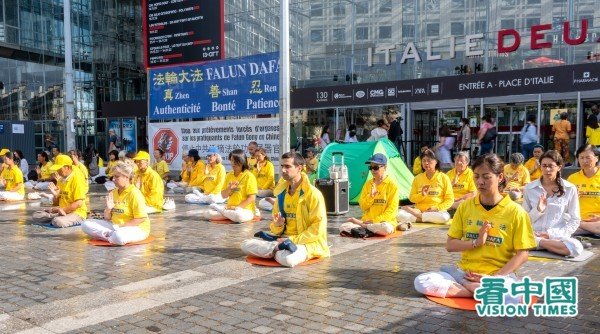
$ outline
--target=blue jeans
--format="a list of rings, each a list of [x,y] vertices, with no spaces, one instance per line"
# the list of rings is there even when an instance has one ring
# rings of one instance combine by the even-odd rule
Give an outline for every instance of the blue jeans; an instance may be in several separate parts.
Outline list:
[[[482,142],[480,145],[480,150],[479,155],[483,155],[488,153],[492,153],[494,144],[493,140],[492,142],[485,143],[487,142]]]
[[[532,142],[534,143],[522,144],[522,150],[521,152],[525,158],[525,162],[526,161],[533,156],[532,151],[533,153],[534,146],[538,143]]]

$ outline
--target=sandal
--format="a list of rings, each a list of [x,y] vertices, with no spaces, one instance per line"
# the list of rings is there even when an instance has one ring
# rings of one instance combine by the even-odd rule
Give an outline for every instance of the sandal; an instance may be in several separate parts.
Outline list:
[[[412,226],[411,222],[403,222],[398,225],[398,229],[401,231],[406,231],[410,230]]]

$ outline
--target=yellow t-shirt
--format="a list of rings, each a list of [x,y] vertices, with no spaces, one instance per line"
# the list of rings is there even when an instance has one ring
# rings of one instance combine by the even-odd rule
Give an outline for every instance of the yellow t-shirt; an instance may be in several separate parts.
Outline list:
[[[374,183],[373,178],[370,179],[364,184],[359,197],[359,204],[364,213],[361,219],[362,221],[366,221],[370,220],[374,223],[379,223],[386,222],[392,224],[393,226],[397,226],[397,218],[399,199],[399,193],[397,185],[388,174],[380,184],[376,186],[376,193],[375,197],[371,197],[371,190]]]
[[[586,136],[588,139],[588,144],[590,144],[596,146],[600,146],[600,127],[593,129],[587,125],[586,130]]]
[[[435,208],[441,211],[445,211],[449,209],[454,202],[454,197],[451,182],[447,175],[440,171],[436,171],[432,178],[428,179],[425,172],[421,173],[414,178],[409,196],[409,200],[414,203],[416,208],[422,211],[424,211],[430,208]],[[425,187],[429,187],[426,196],[422,196],[422,189]]]
[[[205,168],[205,174],[203,188],[204,194],[212,194],[216,195],[221,193],[225,184],[226,171],[224,166],[220,163],[218,163],[211,169],[209,164]]]
[[[108,164],[106,168],[106,175],[109,177],[113,177],[112,168],[116,166],[118,162],[118,160],[111,160],[107,162],[109,163]]]
[[[144,221],[137,226],[149,234],[150,230],[150,222],[145,210],[145,204],[144,197],[140,191],[132,183],[119,194],[118,188],[112,191],[115,206],[111,211],[111,223],[119,225],[123,225],[135,218],[144,218]]]
[[[161,212],[164,201],[164,185],[160,176],[152,168],[148,166],[143,174],[139,169],[135,175],[136,184],[139,182],[140,190],[144,197],[146,205],[154,208]]]
[[[482,206],[478,195],[461,203],[457,209],[448,232],[449,237],[462,240],[472,240],[478,238],[479,230],[485,221],[491,222],[492,228],[488,233],[487,240],[483,246],[473,249],[463,251],[458,265],[463,271],[484,274],[494,274],[499,270],[515,255],[517,250],[524,250],[535,248],[534,234],[528,213],[519,205],[506,196],[493,208],[488,211]]]
[[[289,192],[286,192],[284,200],[285,222],[285,229],[284,234],[289,236],[298,235],[297,228],[296,216],[297,210],[297,206],[299,198],[300,189],[297,189],[294,194],[295,195],[290,195]]]
[[[593,177],[590,178],[584,175],[583,171],[579,171],[576,173],[570,175],[567,180],[572,183],[577,187],[578,191],[581,217],[585,220],[590,218],[591,215],[600,215],[600,168]]]
[[[86,195],[89,191],[89,185],[88,181],[89,177],[89,173],[88,170],[83,163],[78,163],[78,164],[74,166],[73,170],[81,175],[84,181],[84,188]]]
[[[414,175],[418,175],[423,172],[422,167],[421,160],[420,156],[417,156],[413,162],[412,171]]]
[[[537,159],[538,158],[532,157],[527,161],[524,165],[530,174],[530,181],[534,181],[540,178],[542,175],[541,167],[536,168],[532,173],[531,170],[535,167]]]
[[[552,128],[555,133],[554,138],[557,139],[569,139],[569,133],[571,130],[571,124],[568,120],[564,120],[560,119],[562,120],[557,121],[554,123]]]
[[[164,176],[168,176],[169,170],[170,172],[169,167],[165,160],[163,160],[159,162],[154,164],[152,167],[159,175],[162,179]]]
[[[205,164],[202,160],[198,160],[195,164],[192,162],[194,167],[193,168],[189,178],[189,186],[200,187],[204,186],[203,185],[205,169]]]
[[[187,172],[187,168],[191,166],[193,166],[193,162],[189,161],[188,162],[184,162],[184,163],[182,166],[182,171],[180,172],[181,180],[184,182],[189,182],[190,176],[191,175]]]
[[[238,175],[236,178],[233,171],[227,173],[225,180],[224,187],[228,187],[231,182],[238,182],[238,187],[230,192],[227,202],[227,207],[235,207],[244,200],[250,195],[256,195],[258,190],[257,185],[256,179],[250,170],[246,170]],[[255,210],[255,202],[251,201],[245,208],[254,212]]]
[[[517,169],[513,169],[510,164],[504,165],[504,175],[507,182],[505,189],[512,189],[516,188],[520,189],[530,182],[530,177],[529,173],[527,169],[524,165],[518,165]]]
[[[22,171],[16,166],[8,167],[8,165],[1,171],[0,178],[4,179],[6,182],[5,188],[7,191],[16,192],[21,195],[25,195],[25,191],[23,183],[24,181]]]
[[[275,185],[275,171],[274,166],[271,161],[265,160],[264,165],[259,169],[257,164],[255,168],[251,172],[256,176],[258,189],[263,190],[270,190],[274,189]]]
[[[41,173],[40,178],[46,180],[50,178],[54,172],[51,171],[50,168],[53,164],[50,160],[46,164],[40,167]]]
[[[248,157],[247,160],[247,162],[249,166],[250,170],[256,169],[257,159],[253,157]]]
[[[447,173],[447,175],[451,181],[453,190],[454,198],[457,199],[469,193],[471,193],[477,190],[474,180],[472,168],[467,167],[466,170],[457,177],[456,172],[456,168],[451,169]]]
[[[98,167],[104,167],[104,160],[100,157],[98,157]]]
[[[87,217],[86,197],[89,186],[86,179],[84,179],[81,170],[74,168],[71,173],[66,179],[60,179],[57,184],[57,185],[60,190],[58,197],[58,205],[62,208],[64,208],[76,201],[81,200],[83,204],[73,212],[85,220]]]

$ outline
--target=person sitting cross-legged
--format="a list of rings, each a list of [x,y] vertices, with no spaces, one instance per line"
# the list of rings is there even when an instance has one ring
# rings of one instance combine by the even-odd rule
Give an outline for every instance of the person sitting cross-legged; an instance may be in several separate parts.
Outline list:
[[[164,203],[164,185],[161,176],[149,166],[150,160],[150,154],[144,151],[139,151],[133,159],[138,168],[138,172],[135,172],[134,181],[135,186],[139,188],[144,197],[146,205],[146,213],[150,214],[162,212],[162,208]]]
[[[58,174],[58,178],[57,187],[52,184],[48,187],[54,196],[54,200],[57,205],[42,211],[36,211],[33,215],[33,221],[37,224],[51,223],[53,226],[62,228],[77,225],[87,218],[87,212],[86,199],[88,187],[88,183],[79,169],[68,155],[60,154],[55,157],[55,163],[49,168]]]
[[[270,225],[270,234],[262,231],[255,234],[256,238],[243,241],[240,249],[246,254],[264,258],[274,258],[280,264],[287,267],[293,267],[310,259],[328,257],[330,253],[327,241],[327,218],[324,198],[319,190],[310,184],[307,175],[301,172],[306,161],[299,153],[289,152],[282,155],[281,162],[281,177],[285,180],[277,185],[274,192],[276,199],[273,211],[273,220]]]
[[[451,181],[447,175],[440,171],[440,163],[433,150],[425,150],[421,155],[421,161],[424,172],[416,176],[413,181],[409,198],[411,202],[415,203],[415,207],[403,206],[398,212],[397,220],[402,223],[419,221],[440,224],[445,224],[450,220],[450,216],[447,210],[451,207],[454,202],[454,198]]]
[[[252,221],[256,213],[255,201],[257,192],[257,184],[256,179],[250,170],[243,150],[239,149],[235,149],[229,155],[229,160],[233,170],[226,175],[224,188],[221,193],[222,198],[228,198],[225,205],[221,205],[214,203],[210,205],[211,210],[208,213],[208,220],[223,219],[225,218],[237,223]]]
[[[210,204],[214,203],[219,204],[224,203],[225,199],[221,195],[221,193],[225,184],[225,179],[227,174],[225,168],[222,163],[222,158],[217,147],[210,147],[207,152],[207,163],[205,167],[202,186],[198,189],[194,189],[191,194],[186,194],[185,199],[186,203],[199,204]]]
[[[0,191],[0,201],[16,201],[23,200],[25,192],[23,181],[24,181],[22,172],[19,167],[15,165],[13,153],[7,150],[3,155],[4,163],[5,166],[0,174],[0,184],[4,187],[4,191]]]
[[[455,155],[455,167],[446,173],[452,183],[452,187],[454,198],[454,202],[450,209],[455,210],[464,200],[474,197],[477,193],[473,178],[473,171],[468,167],[470,161],[468,152],[460,151]]]
[[[583,250],[583,245],[579,240],[572,238],[572,234],[578,229],[581,220],[577,189],[575,185],[561,178],[560,171],[563,165],[563,159],[557,151],[549,150],[540,157],[542,173],[541,178],[532,182],[525,186],[523,208],[529,213],[533,226],[537,248],[564,256],[575,257],[579,256]]]
[[[513,153],[510,157],[510,163],[504,167],[504,173],[506,180],[506,186],[504,190],[504,193],[509,195],[511,199],[515,200],[519,200],[523,195],[523,190],[526,184],[530,183],[530,175],[528,170],[524,165],[524,156],[520,153]]]
[[[582,219],[579,228],[575,234],[593,234],[600,235],[600,148],[590,144],[585,144],[576,150],[576,157],[578,162],[581,167],[581,170],[568,176],[568,181],[572,183],[577,187],[580,210],[580,214]]]
[[[388,235],[395,232],[397,225],[397,216],[399,200],[399,193],[397,184],[386,172],[387,159],[384,154],[376,153],[365,163],[370,164],[369,168],[373,177],[365,183],[362,189],[359,200],[359,204],[364,213],[361,219],[351,217],[339,227],[341,233],[347,235],[351,235],[354,228],[363,228],[377,235]]]
[[[474,177],[478,191],[478,195],[463,202],[459,205],[449,229],[446,244],[447,252],[461,252],[461,258],[457,265],[445,265],[438,271],[419,274],[414,281],[415,290],[425,295],[444,298],[451,297],[472,297],[475,291],[481,284],[481,278],[488,276],[503,278],[504,286],[509,288],[517,278],[515,273],[528,259],[528,250],[535,247],[534,236],[529,216],[521,206],[502,194],[503,170],[503,161],[494,154],[486,154],[478,157],[473,165]],[[505,294],[505,303],[519,303],[509,294]]]
[[[134,186],[131,182],[133,175],[133,166],[123,162],[118,162],[113,169],[113,178],[116,188],[106,196],[104,214],[104,220],[96,219],[87,219],[82,224],[82,231],[93,238],[106,241],[112,244],[119,245],[145,240],[149,236],[150,230],[150,221],[146,212],[146,207],[144,197],[139,189]]]
[[[264,148],[260,147],[256,149],[256,150],[254,155],[256,159],[256,163],[255,168],[251,170],[255,176],[257,180],[258,190],[257,196],[262,198],[269,197],[273,197],[273,190],[275,186],[275,172],[273,163],[269,159]]]

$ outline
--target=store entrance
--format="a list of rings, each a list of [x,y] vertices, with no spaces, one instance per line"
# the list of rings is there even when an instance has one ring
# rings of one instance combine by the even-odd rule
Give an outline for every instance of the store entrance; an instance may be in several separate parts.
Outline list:
[[[505,161],[507,161],[512,153],[519,152],[521,148],[520,143],[520,133],[528,114],[538,115],[538,109],[536,104],[507,104],[505,105],[490,105],[486,106],[484,115],[489,115],[493,118],[498,131],[495,146],[495,153]]]

